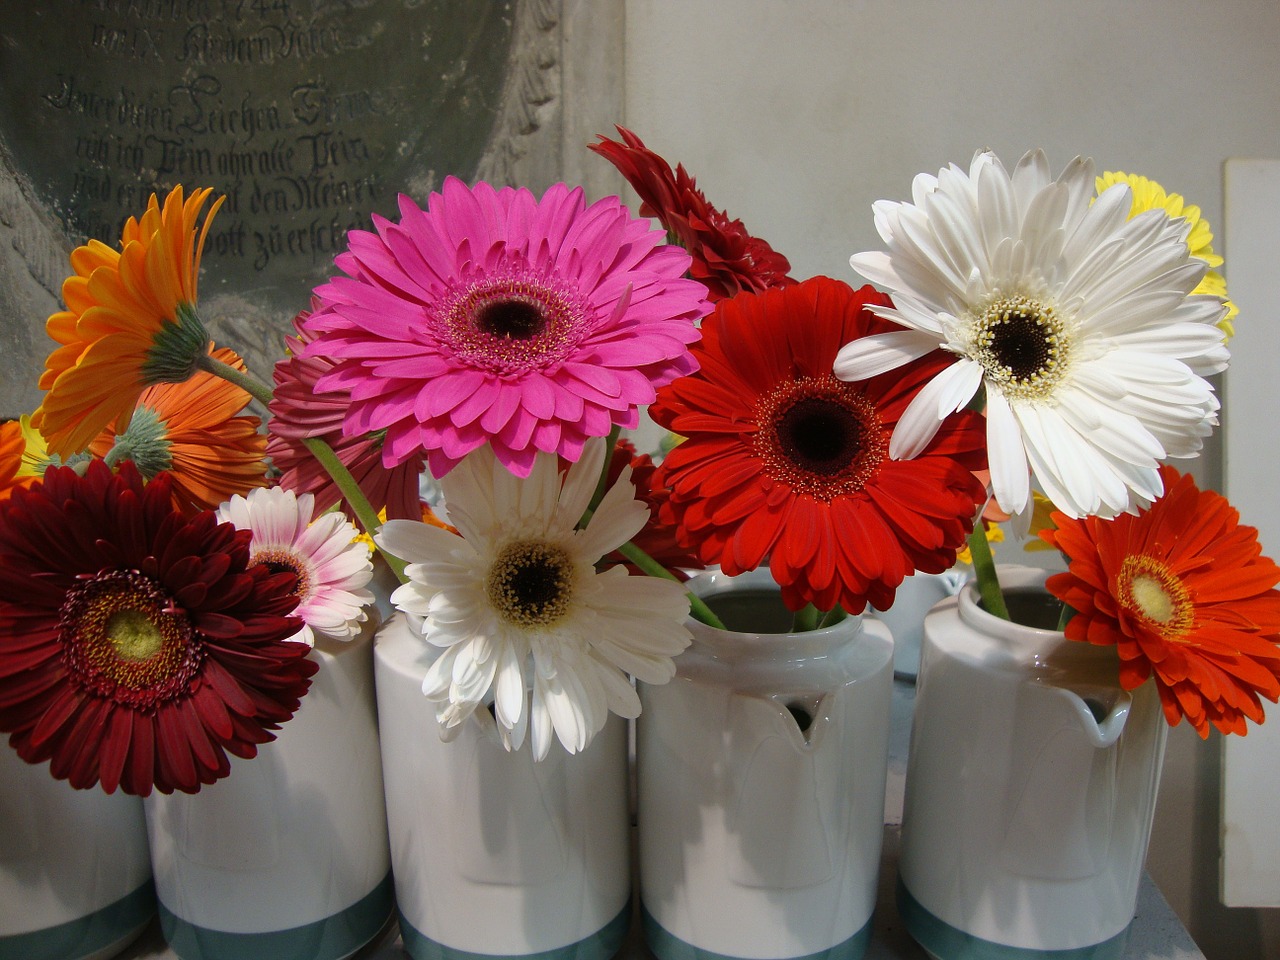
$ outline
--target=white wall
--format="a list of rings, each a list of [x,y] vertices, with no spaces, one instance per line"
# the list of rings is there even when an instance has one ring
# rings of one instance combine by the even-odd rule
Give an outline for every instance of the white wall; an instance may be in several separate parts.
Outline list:
[[[1272,0],[920,0],[627,0],[625,122],[659,153],[688,167],[712,200],[790,257],[797,277],[822,273],[857,282],[847,262],[851,252],[878,247],[869,207],[876,198],[907,198],[913,174],[968,160],[976,148],[992,147],[1010,165],[1028,148],[1044,147],[1056,171],[1076,154],[1092,155],[1100,168],[1143,173],[1200,205],[1213,225],[1230,274],[1230,251],[1222,250],[1222,162],[1229,157],[1279,157],[1280,3]],[[1185,725],[1172,732],[1150,861],[1152,873],[1210,960],[1280,956],[1280,921],[1273,912],[1223,909],[1217,901],[1219,741],[1201,742]],[[1202,481],[1219,482],[1218,444],[1195,470]],[[1274,415],[1274,411],[1228,411],[1228,416]],[[1242,316],[1239,323],[1271,322]]]

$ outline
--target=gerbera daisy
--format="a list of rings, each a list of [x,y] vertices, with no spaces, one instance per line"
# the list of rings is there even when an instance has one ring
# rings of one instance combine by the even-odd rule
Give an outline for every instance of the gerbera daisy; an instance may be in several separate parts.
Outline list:
[[[850,263],[869,280],[891,290],[894,306],[876,311],[911,328],[857,341],[842,349],[834,368],[840,379],[857,380],[882,373],[940,346],[955,357],[909,406],[891,441],[890,456],[909,459],[924,449],[941,418],[985,391],[988,448],[995,499],[1007,513],[1020,514],[1030,505],[1029,467],[1052,502],[1068,515],[1112,515],[1152,501],[1160,492],[1158,465],[1163,458],[1195,456],[1215,421],[1219,404],[1205,376],[1224,370],[1228,356],[1218,324],[1225,309],[1216,297],[1191,296],[1207,266],[1189,255],[1186,223],[1154,209],[1130,219],[1131,194],[1124,184],[1109,189],[1093,202],[1093,163],[1078,158],[1054,181],[1042,151],[1024,155],[1011,176],[992,153],[977,153],[967,174],[955,165],[914,182],[914,203],[876,202],[876,225],[889,251],[855,254]]]
[[[1144,176],[1108,171],[1096,179],[1096,189],[1099,194],[1119,182],[1129,186],[1133,196],[1130,212],[1131,217],[1150,209],[1162,209],[1172,217],[1186,219],[1189,230],[1186,240],[1192,257],[1202,260],[1210,267],[1197,287],[1193,290],[1193,294],[1219,297],[1224,301],[1228,313],[1217,323],[1228,341],[1234,334],[1233,320],[1238,314],[1238,307],[1228,298],[1225,278],[1215,268],[1223,265],[1223,258],[1214,252],[1212,247],[1213,235],[1208,221],[1203,219],[1199,206],[1188,204],[1180,194],[1166,192],[1161,185]]]
[[[0,423],[0,499],[7,497],[13,489],[30,485],[42,476],[46,466],[59,464],[58,459],[49,455],[43,438],[31,424],[30,417],[24,415],[18,419]]]
[[[1069,570],[1048,578],[1047,588],[1076,612],[1065,628],[1069,639],[1118,648],[1122,687],[1131,690],[1153,676],[1169,723],[1174,726],[1185,716],[1203,738],[1211,725],[1226,733],[1246,734],[1246,718],[1260,724],[1265,719],[1260,697],[1276,703],[1280,684],[1280,567],[1262,554],[1255,528],[1240,525],[1238,512],[1219,493],[1199,490],[1191,477],[1164,466],[1165,494],[1147,510],[1109,520],[1053,515],[1058,527],[1040,534],[1069,557]]]
[[[259,430],[261,421],[254,415],[237,416],[250,402],[250,395],[235,384],[199,370],[187,382],[156,384],[143,391],[127,429],[120,436],[108,430],[90,445],[90,452],[113,465],[125,459],[132,461],[147,480],[163,472],[170,473],[175,508],[190,512],[215,508],[230,497],[266,485],[266,438]],[[228,348],[210,351],[214,358],[238,370],[246,369],[243,360]]]
[[[895,328],[870,311],[889,307],[889,299],[868,286],[856,291],[841,282],[819,276],[795,286],[723,300],[703,325],[703,342],[695,349],[701,370],[662,389],[650,413],[655,421],[686,438],[665,457],[656,482],[671,489],[662,515],[677,525],[681,542],[694,548],[703,562],[735,575],[767,563],[792,611],[811,603],[823,611],[839,605],[853,614],[870,604],[887,610],[899,583],[915,570],[938,574],[953,565],[985,494],[971,471],[985,467],[980,416],[966,411],[947,418],[929,445],[911,462],[888,458],[889,435],[914,395],[949,362],[942,352],[929,353],[899,370],[855,384],[836,380],[830,369],[839,348],[853,339]]]
[[[333,370],[337,361],[325,356],[301,356],[305,348],[316,336],[303,325],[310,312],[301,313],[293,322],[297,336],[284,338],[288,353],[274,367],[274,397],[269,405],[271,415],[267,453],[281,474],[279,484],[297,492],[314,494],[316,511],[324,512],[337,504],[353,521],[356,514],[328,473],[301,441],[314,437],[327,443],[351,474],[374,510],[385,511],[385,518],[413,519],[420,516],[419,478],[424,468],[424,457],[418,451],[391,468],[382,466],[382,433],[343,435],[343,423],[351,402],[348,391],[317,391],[317,381]]]
[[[681,164],[673,171],[666,161],[644,145],[640,138],[628,129],[617,126],[622,143],[599,134],[599,143],[589,144],[588,148],[611,162],[641,197],[640,215],[658,218],[672,240],[686,248],[693,258],[690,275],[705,284],[713,303],[744,291],[757,292],[773,287],[793,284],[789,261],[763,240],[750,235],[740,219],[732,219],[711,204]]]
[[[587,439],[638,423],[638,406],[651,402],[655,388],[693,369],[687,346],[698,338],[695,322],[709,310],[703,285],[683,277],[690,259],[679,247],[660,245],[663,237],[644,220],[634,220],[615,197],[586,206],[581,190],[554,184],[539,201],[528,191],[477,184],[473,189],[450,177],[424,210],[402,195],[399,224],[375,217],[376,232],[349,232],[349,250],[335,261],[346,274],[316,289],[322,306],[303,323],[320,334],[302,355],[336,357],[340,365],[317,382],[317,390],[349,392],[350,404],[343,428],[349,436],[384,430],[383,463],[391,467],[425,451],[431,472],[442,477],[472,450],[490,442],[505,468],[526,477],[539,450],[577,460]]]
[[[422,626],[426,641],[442,649],[424,677],[423,692],[438,704],[437,717],[446,737],[491,697],[499,730],[508,749],[519,749],[528,732],[535,758],[545,758],[554,734],[570,754],[584,749],[612,712],[629,719],[639,714],[640,702],[626,674],[649,683],[664,683],[674,675],[673,657],[687,646],[691,636],[683,625],[690,604],[681,586],[672,580],[630,575],[619,565],[597,573],[593,564],[635,535],[648,519],[648,508],[634,497],[627,469],[606,493],[584,530],[574,529],[589,504],[603,465],[605,442],[596,438],[586,444],[582,458],[561,473],[554,456],[539,455],[527,479],[518,479],[505,470],[490,447],[479,448],[441,481],[450,519],[463,536],[415,521],[389,521],[375,537],[380,546],[407,561],[408,582],[393,593],[392,602]]]
[[[644,528],[630,540],[636,547],[679,579],[688,579],[685,570],[701,569],[704,565],[694,552],[678,543],[676,527],[662,518],[662,506],[668,498],[669,491],[655,484],[656,467],[649,455],[638,453],[633,443],[627,440],[619,440],[616,444],[607,469],[606,483],[611,485],[620,481],[624,468],[630,468],[630,481],[635,489],[635,496],[649,508],[650,516]],[[620,554],[615,552],[601,562],[626,564],[634,573],[641,573]]]
[[[357,528],[340,513],[332,512],[313,517],[314,497],[278,487],[254,489],[246,496],[234,496],[217,511],[220,520],[252,533],[249,564],[292,573],[297,577],[294,589],[298,604],[294,615],[302,619],[304,628],[291,639],[314,645],[317,635],[347,642],[357,636],[367,617],[365,607],[373,603],[373,595],[366,587],[373,575],[370,547],[357,540]]]
[[[298,630],[292,577],[249,565],[248,535],[218,522],[210,510],[188,518],[173,510],[166,476],[146,484],[132,463],[123,463],[117,476],[101,461],[92,461],[83,477],[70,467],[50,469],[42,480],[0,502],[0,728],[20,755],[31,764],[49,761],[52,775],[82,789],[100,783],[107,793],[191,792],[230,773],[228,754],[247,758],[295,713],[316,669],[304,645],[286,642]]]
[[[46,330],[60,345],[49,357],[38,385],[48,393],[32,418],[54,453],[64,457],[81,451],[103,430],[114,425],[116,432],[124,432],[142,391],[153,384],[186,381],[194,371],[197,359],[207,351],[208,336],[196,313],[197,283],[202,249],[213,218],[224,198],[218,197],[200,225],[200,216],[211,189],[198,189],[185,199],[180,185],[168,194],[162,208],[154,193],[141,220],[130,217],[123,229],[119,253],[93,239],[70,254],[74,274],[63,283],[62,294],[67,310],[51,315]]]

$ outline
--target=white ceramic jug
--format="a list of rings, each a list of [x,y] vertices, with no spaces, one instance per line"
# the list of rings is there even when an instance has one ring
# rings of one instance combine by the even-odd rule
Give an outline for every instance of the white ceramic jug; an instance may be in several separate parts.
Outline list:
[[[1037,629],[995,618],[980,607],[976,587],[970,585],[956,598],[941,602],[926,619],[907,775],[898,906],[911,933],[934,958],[1040,958],[1053,951],[1070,951],[1071,960],[1099,960],[1121,956],[1143,869],[1160,773],[1166,728],[1156,692],[1149,684],[1129,693],[1118,687],[1116,651],[1067,640],[1058,630]],[[1042,589],[1044,570],[1001,567],[1001,583],[1010,594],[1021,588],[1052,602]]]
[[[881,846],[893,662],[892,639],[883,623],[854,616],[826,629],[804,633],[768,632],[770,624],[746,614],[760,632],[720,631],[692,621],[693,645],[677,659],[677,677],[663,686],[640,685],[644,708],[636,726],[641,892],[646,939],[659,960],[679,960],[696,955],[741,958],[795,958],[821,954],[830,960],[853,960],[865,951],[875,899]],[[732,579],[716,572],[692,579],[690,589],[706,598],[729,592],[768,597],[778,608],[777,589],[766,569]]]
[[[628,845],[626,722],[613,715],[584,751],[572,756],[555,743],[544,761],[534,762],[529,744],[511,754],[503,748],[492,715],[480,709],[449,743],[441,740],[433,703],[422,694],[422,678],[438,651],[408,624],[403,614],[396,614],[380,629],[375,646],[378,703],[396,892],[404,949],[417,960],[474,960],[481,955],[540,960],[606,960],[616,954],[629,928],[631,875]]]

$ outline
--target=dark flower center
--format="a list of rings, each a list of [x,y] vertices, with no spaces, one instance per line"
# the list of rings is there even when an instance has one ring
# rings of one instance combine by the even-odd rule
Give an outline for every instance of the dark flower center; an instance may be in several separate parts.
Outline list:
[[[1050,396],[1064,374],[1069,345],[1063,322],[1052,305],[1021,295],[1014,295],[992,301],[976,319],[973,331],[973,356],[984,368],[987,379],[997,384],[1009,396],[1020,399],[1044,399]]]
[[[854,383],[845,383],[827,375],[802,378],[779,385],[772,394],[762,399],[757,409],[758,430],[754,448],[771,476],[787,482],[793,489],[826,501],[858,491],[864,486],[887,455],[888,438],[875,409]]]
[[[487,597],[501,617],[508,622],[522,627],[544,627],[553,624],[566,614],[572,594],[573,566],[568,553],[558,545],[537,541],[519,541],[507,545],[490,568],[486,583]]]
[[[174,606],[172,600],[159,584],[135,570],[110,571],[72,586],[60,611],[60,633],[65,665],[71,678],[89,693],[137,709],[146,710],[182,694],[199,669],[204,656],[197,635],[185,614]]]
[[[280,547],[271,547],[253,553],[250,560],[251,565],[262,566],[273,574],[290,573],[296,577],[293,594],[300,599],[308,597],[311,589],[311,576],[309,567],[294,551]]]
[[[492,336],[509,339],[526,340],[541,332],[547,323],[541,309],[536,303],[526,299],[509,298],[493,300],[479,307],[476,312],[475,322],[478,329]]]
[[[517,271],[512,274],[484,277],[450,291],[428,313],[428,320],[439,337],[458,359],[501,376],[518,375],[564,360],[591,329],[596,317],[593,308],[578,293],[558,279]]]

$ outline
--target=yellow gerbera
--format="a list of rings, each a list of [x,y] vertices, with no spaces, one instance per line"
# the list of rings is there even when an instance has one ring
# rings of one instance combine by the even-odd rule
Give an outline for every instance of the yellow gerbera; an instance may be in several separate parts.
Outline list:
[[[1228,298],[1225,278],[1215,268],[1223,265],[1223,258],[1212,250],[1213,235],[1207,220],[1203,219],[1199,206],[1186,203],[1180,194],[1166,192],[1162,186],[1146,177],[1122,172],[1106,172],[1095,180],[1098,194],[1116,183],[1126,183],[1130,188],[1133,196],[1130,217],[1151,209],[1162,209],[1172,217],[1184,217],[1191,227],[1187,240],[1191,255],[1206,262],[1210,268],[1197,288],[1192,291],[1192,295],[1207,295],[1221,298],[1227,307],[1227,313],[1218,324],[1228,340],[1234,335],[1233,319],[1238,315],[1238,307]]]
[[[64,457],[82,450],[104,429],[114,424],[117,432],[124,432],[142,390],[154,384],[183,382],[194,372],[196,359],[208,349],[208,336],[195,311],[201,254],[212,219],[224,198],[216,200],[196,232],[201,212],[212,190],[198,189],[185,199],[180,185],[169,193],[162,206],[154,193],[140,221],[131,217],[123,227],[119,253],[95,239],[73,250],[70,260],[74,271],[61,288],[66,310],[54,314],[47,320],[46,331],[59,345],[49,357],[38,385],[48,393],[31,419],[45,437],[51,452]]]
[[[7,498],[14,489],[26,486],[40,478],[51,461],[41,435],[31,426],[30,417],[23,415],[20,419],[6,421],[0,425],[0,500]]]

